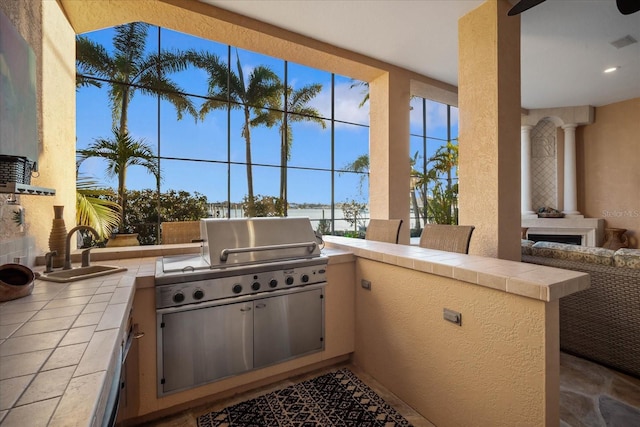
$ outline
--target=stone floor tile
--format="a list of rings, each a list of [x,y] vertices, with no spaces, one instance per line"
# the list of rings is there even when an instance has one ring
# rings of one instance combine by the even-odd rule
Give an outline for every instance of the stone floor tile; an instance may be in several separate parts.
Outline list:
[[[560,384],[562,388],[590,395],[596,394],[606,389],[609,375],[606,368],[571,355],[561,353],[560,361],[561,367],[561,371]]]
[[[614,376],[611,381],[608,394],[617,399],[629,405],[640,408],[640,386],[619,376]]]
[[[571,426],[598,427],[603,425],[595,400],[591,397],[580,393],[576,393],[572,391],[561,390],[560,395],[560,418]]]
[[[608,427],[617,427],[640,426],[640,409],[634,408],[608,396],[601,395],[599,399],[599,406],[601,414],[605,422]]]

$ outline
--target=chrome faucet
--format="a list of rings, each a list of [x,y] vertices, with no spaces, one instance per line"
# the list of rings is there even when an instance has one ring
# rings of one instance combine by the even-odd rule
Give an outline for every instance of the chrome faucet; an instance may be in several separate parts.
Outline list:
[[[63,270],[71,269],[70,244],[71,237],[76,231],[81,230],[87,230],[93,233],[97,240],[99,239],[99,235],[97,231],[93,228],[89,226],[84,225],[80,225],[73,228],[68,232],[66,237],[65,256]],[[86,262],[88,267],[88,262],[89,258],[87,253]]]

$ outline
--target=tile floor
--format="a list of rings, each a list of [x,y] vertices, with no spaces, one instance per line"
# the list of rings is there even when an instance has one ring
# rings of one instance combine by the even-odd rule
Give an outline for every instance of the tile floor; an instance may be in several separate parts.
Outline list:
[[[561,427],[629,427],[640,426],[640,379],[624,375],[597,364],[567,354],[561,353],[561,409]],[[336,367],[332,368],[284,381],[228,399],[200,407],[145,425],[152,427],[196,427],[197,416],[252,398],[326,372]],[[353,372],[416,427],[436,427],[424,418],[366,374],[353,365],[347,365]]]

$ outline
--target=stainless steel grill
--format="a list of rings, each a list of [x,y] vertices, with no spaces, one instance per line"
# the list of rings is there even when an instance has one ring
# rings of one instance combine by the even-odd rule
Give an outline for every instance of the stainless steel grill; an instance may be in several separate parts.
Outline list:
[[[327,259],[320,251],[321,240],[316,237],[308,218],[257,218],[253,219],[206,219],[201,221],[202,254],[193,256],[165,257],[157,261],[155,278],[158,345],[158,392],[161,396],[321,350],[324,346],[324,293]]]
[[[288,218],[218,219],[201,219],[202,254],[198,255],[164,257],[157,261],[155,281],[156,289],[156,308],[165,308],[215,300],[224,298],[284,289],[324,282],[327,258],[321,254],[319,243],[308,218]]]

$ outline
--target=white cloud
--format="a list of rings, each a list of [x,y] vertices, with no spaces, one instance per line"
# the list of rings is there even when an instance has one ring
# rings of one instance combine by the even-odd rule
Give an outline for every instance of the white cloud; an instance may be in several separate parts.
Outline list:
[[[447,105],[428,100],[426,101],[426,125],[427,129],[432,129],[440,127],[446,128],[447,124]],[[410,120],[412,125],[421,125],[423,119],[421,106],[413,109],[410,114]],[[452,127],[458,125],[458,116],[457,109],[452,107],[451,112],[451,116],[450,118]],[[417,100],[414,100],[412,104],[421,104],[421,99]]]
[[[360,124],[369,124],[369,105],[368,101],[363,107],[359,106],[365,95],[361,89],[357,87],[351,88],[351,83],[344,83],[335,85],[335,118],[342,121]],[[323,89],[314,99],[310,101],[310,105],[317,109],[322,117],[331,118],[331,83],[327,82],[323,84]],[[342,123],[336,123],[336,126],[342,126]]]

